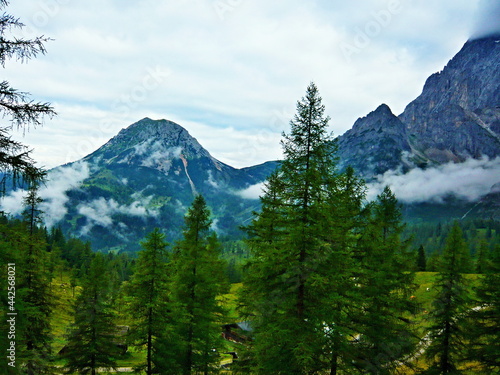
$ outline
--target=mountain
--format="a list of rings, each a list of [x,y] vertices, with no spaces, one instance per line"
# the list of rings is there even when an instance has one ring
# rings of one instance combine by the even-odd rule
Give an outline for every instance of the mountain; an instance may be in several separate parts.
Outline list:
[[[494,157],[500,156],[500,35],[494,35],[489,37],[475,40],[469,40],[443,70],[430,76],[425,83],[422,93],[406,107],[403,113],[396,117],[386,105],[381,106],[367,116],[357,120],[352,129],[339,137],[339,154],[343,160],[342,165],[352,165],[364,177],[368,180],[387,171],[400,168],[404,171],[411,168],[433,166],[449,162],[461,162],[469,158]]]
[[[358,119],[350,130],[338,138],[340,168],[352,165],[371,187],[382,188],[387,184],[404,189],[403,199],[405,216],[408,221],[435,221],[466,217],[500,218],[500,158],[491,160],[500,156],[500,35],[468,41],[442,71],[429,76],[421,94],[407,106],[402,114],[397,117],[385,103],[366,116]],[[94,249],[136,251],[142,238],[156,226],[162,228],[171,242],[179,237],[186,211],[197,193],[203,194],[213,214],[213,226],[222,237],[235,238],[241,236],[239,226],[250,221],[252,211],[259,209],[258,197],[261,185],[279,163],[275,161],[247,168],[236,169],[214,158],[186,129],[171,121],[145,118],[122,130],[101,148],[77,162],[56,168],[50,172],[51,179],[45,193],[48,198],[43,204],[51,225],[60,225],[67,232],[92,242]],[[11,207],[19,206],[18,202],[12,200]]]
[[[340,162],[338,166],[342,169],[349,165],[353,167],[355,171],[365,177],[371,177],[397,168],[403,163],[405,158],[411,151],[406,128],[400,119],[393,114],[387,105],[381,104],[377,109],[366,116],[357,120],[351,129],[346,132],[343,136],[339,137],[338,143],[339,149],[338,154]]]
[[[63,167],[69,169],[85,165],[88,171],[80,186],[67,192],[69,200],[66,206],[68,211],[61,222],[64,230],[78,235],[84,239],[90,240],[96,249],[127,249],[133,251],[138,248],[138,241],[156,226],[165,230],[170,241],[176,238],[183,223],[183,217],[197,193],[203,194],[213,213],[213,225],[222,235],[233,236],[238,234],[238,226],[250,218],[252,211],[258,208],[258,200],[245,198],[245,190],[262,182],[276,166],[277,162],[270,162],[248,168],[236,169],[221,162],[213,157],[182,126],[170,121],[145,118],[122,130],[106,144],[80,161]]]

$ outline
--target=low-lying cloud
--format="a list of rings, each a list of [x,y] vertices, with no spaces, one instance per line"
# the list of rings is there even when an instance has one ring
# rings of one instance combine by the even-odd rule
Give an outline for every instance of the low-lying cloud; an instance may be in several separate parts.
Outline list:
[[[474,28],[472,35],[472,39],[478,39],[476,38],[486,37],[491,35],[500,34],[500,2],[497,0],[481,0],[479,4],[476,18]]]
[[[48,174],[46,183],[41,186],[38,192],[43,201],[40,205],[40,209],[44,212],[44,221],[46,226],[50,228],[62,219],[66,215],[67,211],[66,203],[70,200],[66,193],[72,189],[78,188],[85,179],[89,177],[90,169],[88,163],[84,162],[79,162],[70,165],[61,167],[51,170]],[[22,202],[27,192],[24,190],[15,190],[0,200],[0,210],[13,215],[20,215],[24,208]]]
[[[400,201],[407,203],[433,202],[440,203],[447,197],[452,196],[474,202],[491,192],[491,187],[500,181],[500,156],[495,159],[470,159],[460,164],[450,163],[424,170],[420,169],[414,169],[405,174],[398,171],[389,171],[378,177],[376,182],[368,183],[368,200],[374,199],[377,194],[381,193],[385,186],[389,186]]]
[[[142,217],[154,217],[158,216],[158,212],[155,210],[147,207],[153,198],[152,196],[145,197],[141,197],[137,194],[132,195],[136,200],[128,205],[121,205],[113,199],[106,199],[100,196],[99,198],[87,203],[82,203],[77,206],[78,213],[87,218],[87,223],[81,231],[81,235],[87,234],[96,224],[108,228],[117,223],[113,218],[113,215],[121,214],[129,216]]]
[[[246,188],[235,192],[235,194],[245,199],[259,199],[259,197],[263,195],[265,184],[264,182],[256,184],[250,186]]]

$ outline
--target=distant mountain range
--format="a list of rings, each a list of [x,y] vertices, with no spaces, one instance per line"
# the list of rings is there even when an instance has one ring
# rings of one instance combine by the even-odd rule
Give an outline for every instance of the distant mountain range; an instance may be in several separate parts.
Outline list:
[[[213,226],[221,235],[234,238],[240,236],[239,226],[249,222],[253,210],[259,210],[258,196],[263,182],[279,163],[272,161],[248,168],[236,169],[214,158],[182,126],[170,121],[145,118],[129,126],[96,151],[77,162],[56,168],[50,173],[52,180],[47,188],[45,210],[50,224],[61,225],[64,231],[91,241],[94,249],[135,251],[139,248],[138,241],[156,226],[162,228],[171,242],[179,236],[184,214],[197,193],[204,195],[213,213]],[[383,104],[365,117],[358,119],[350,130],[338,138],[340,163],[341,169],[350,164],[372,186],[385,183],[384,177],[398,178],[405,173],[424,172],[433,168],[441,168],[445,171],[449,162],[461,163],[471,159],[500,157],[500,35],[467,42],[443,70],[429,77],[420,96],[410,103],[401,115],[395,116],[387,105]],[[494,185],[478,199],[465,199],[443,195],[437,200],[409,200],[405,206],[405,213],[408,219],[432,220],[469,215],[500,218],[500,185]]]

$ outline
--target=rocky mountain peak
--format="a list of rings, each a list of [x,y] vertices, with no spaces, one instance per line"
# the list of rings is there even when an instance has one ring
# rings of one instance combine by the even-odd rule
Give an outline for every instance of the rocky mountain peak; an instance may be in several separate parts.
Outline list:
[[[352,128],[339,138],[339,155],[341,162],[340,168],[350,165],[364,177],[369,179],[388,170],[397,168],[400,164],[403,157],[403,153],[410,151],[405,125],[393,114],[391,110],[386,104],[382,104],[377,109],[366,116],[357,120]]]
[[[174,122],[166,120],[153,120],[149,118],[144,118],[122,130],[106,144],[93,153],[84,158],[84,160],[91,161],[95,164],[134,164],[166,171],[170,169],[173,160],[181,160],[186,163],[191,160],[206,159],[217,167],[222,164],[212,157],[186,129]]]
[[[441,163],[462,161],[470,157],[477,158],[484,156],[495,157],[500,155],[500,87],[498,83],[500,79],[500,35],[468,41],[454,58],[446,66],[441,72],[431,75],[426,82],[421,95],[411,102],[399,117],[406,126],[414,148],[421,151],[430,162]]]

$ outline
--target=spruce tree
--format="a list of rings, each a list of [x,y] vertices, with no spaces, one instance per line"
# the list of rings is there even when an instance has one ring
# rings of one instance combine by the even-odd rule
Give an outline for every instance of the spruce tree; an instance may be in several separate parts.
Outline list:
[[[430,344],[426,352],[426,356],[432,362],[428,374],[459,374],[458,366],[465,356],[465,341],[467,336],[465,322],[466,313],[470,307],[470,299],[468,294],[466,281],[462,273],[469,268],[468,258],[469,256],[468,247],[459,224],[455,222],[446,240],[446,244],[441,259],[440,269],[435,284],[438,289],[438,293],[433,303],[432,322],[429,334]]]
[[[334,373],[349,361],[349,341],[354,333],[348,326],[348,312],[357,298],[353,278],[355,269],[353,247],[357,239],[355,232],[361,222],[362,202],[364,198],[364,183],[356,178],[351,168],[342,175],[336,171],[335,153],[336,145],[327,133],[329,117],[324,116],[324,108],[315,83],[310,83],[305,95],[297,104],[297,112],[291,122],[291,134],[284,134],[282,144],[285,157],[279,169],[269,178],[262,199],[262,210],[248,227],[249,241],[253,257],[249,264],[242,298],[248,318],[252,320],[255,337],[253,348],[256,373],[293,374],[318,373],[327,369]]]
[[[98,368],[117,368],[115,359],[119,353],[116,340],[117,328],[115,322],[116,318],[110,298],[110,281],[108,275],[108,267],[102,254],[97,253],[91,263],[88,273],[83,280],[81,293],[77,297],[74,308],[74,321],[71,327],[64,357],[67,361],[67,373],[71,374],[75,372],[84,373],[95,375]]]
[[[416,263],[417,271],[422,272],[426,271],[427,264],[426,260],[426,256],[425,251],[423,245],[420,245],[417,251],[417,256]]]
[[[218,372],[219,366],[219,359],[218,354],[223,347],[221,332],[223,310],[217,298],[227,292],[227,282],[225,272],[226,266],[220,257],[221,248],[215,234],[210,229],[210,212],[203,197],[198,195],[186,214],[182,240],[177,243],[172,265],[172,276],[171,289],[175,320],[173,329],[178,335],[180,351],[180,369],[178,373],[186,375],[195,374],[210,374]]]
[[[13,140],[9,134],[14,127],[24,129],[41,124],[45,115],[50,117],[56,114],[53,109],[48,103],[33,102],[28,93],[22,92],[10,86],[9,81],[0,81],[0,110],[3,119],[7,119],[8,123],[0,124],[0,196],[4,193],[5,183],[9,180],[15,182],[23,180],[29,184],[39,182],[45,174],[44,170],[35,166],[35,162],[30,156],[30,150],[21,143]],[[33,39],[25,39],[9,35],[13,29],[20,29],[25,26],[15,17],[4,12],[0,17],[0,36],[1,40],[0,59],[0,65],[5,68],[6,63],[11,57],[24,62],[46,52],[44,45],[49,39],[44,37],[37,37]],[[0,9],[4,10],[10,1],[0,0]]]
[[[168,352],[169,348],[167,340],[166,326],[169,320],[168,291],[167,287],[168,281],[167,253],[166,249],[168,245],[164,239],[164,234],[156,227],[141,244],[144,249],[140,251],[135,267],[135,271],[127,287],[127,293],[130,299],[129,312],[134,321],[130,333],[133,345],[139,348],[146,347],[146,363],[138,367],[138,371],[144,370],[147,375],[159,373],[168,374],[167,369],[177,370],[167,362],[172,359]]]
[[[468,319],[468,324],[469,340],[467,354],[467,359],[473,363],[478,363],[481,372],[487,374],[500,373],[500,264],[500,246],[497,246],[493,252],[490,260],[485,263],[483,271],[485,273],[482,277],[476,291],[477,298],[476,305],[470,312]]]
[[[371,206],[370,222],[363,230],[360,245],[359,273],[357,277],[357,281],[362,297],[358,315],[355,319],[357,326],[358,337],[352,349],[356,353],[353,361],[354,367],[361,369],[367,373],[380,374],[391,374],[404,363],[404,358],[411,354],[418,340],[410,321],[407,317],[416,312],[417,306],[410,298],[415,289],[413,282],[414,274],[408,270],[413,267],[407,263],[411,253],[406,251],[407,244],[402,242],[400,237],[403,230],[401,210],[394,194],[387,186]]]
[[[40,226],[42,222],[41,211],[38,206],[42,201],[37,193],[37,187],[33,184],[24,200],[25,209],[23,213],[25,228],[25,234],[20,239],[22,276],[19,286],[19,294],[23,310],[21,317],[24,330],[22,334],[23,350],[20,357],[25,361],[26,373],[30,375],[49,373],[49,362],[51,358],[51,335],[50,318],[53,306],[53,298],[50,289],[51,278],[48,269],[48,255],[46,251],[47,245]]]

